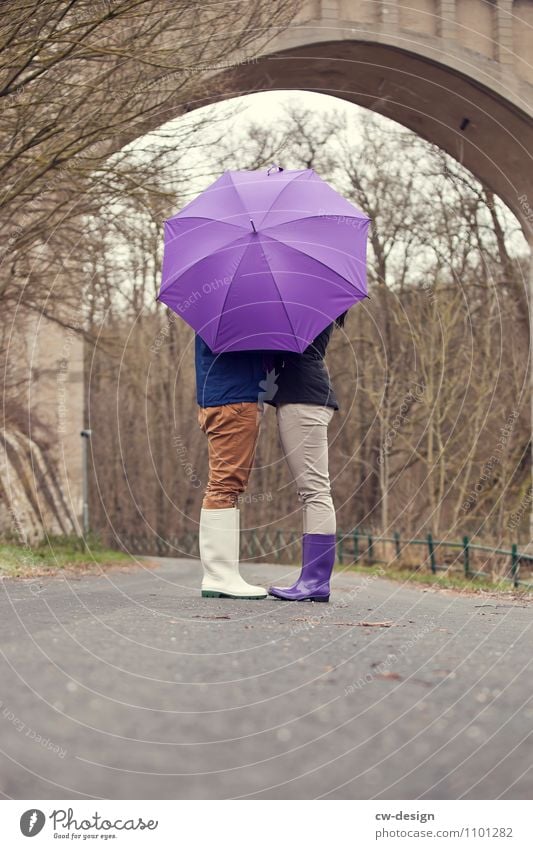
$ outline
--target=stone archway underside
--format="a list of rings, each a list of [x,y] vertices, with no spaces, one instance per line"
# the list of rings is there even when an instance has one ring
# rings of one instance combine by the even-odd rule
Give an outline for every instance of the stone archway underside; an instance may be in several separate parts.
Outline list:
[[[285,89],[311,90],[345,99],[393,119],[446,151],[466,167],[503,199],[519,218],[525,221],[525,197],[533,207],[533,121],[527,113],[482,84],[450,68],[390,46],[365,42],[336,41],[295,48],[263,57],[255,63],[232,70],[225,82],[223,73],[216,78],[216,100],[262,90]]]

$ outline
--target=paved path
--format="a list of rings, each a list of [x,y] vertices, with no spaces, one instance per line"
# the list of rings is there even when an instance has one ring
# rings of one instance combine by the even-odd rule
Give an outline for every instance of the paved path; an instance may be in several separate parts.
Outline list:
[[[159,567],[69,580],[59,578],[28,582],[4,580],[0,586],[0,700],[0,791],[13,798],[409,798],[531,798],[533,787],[532,605],[522,602],[425,590],[353,574],[337,574],[331,605],[203,600],[198,595],[198,563],[185,560],[160,560]],[[262,564],[242,570],[253,582],[279,580],[285,569]],[[391,627],[365,626],[361,622],[392,623]]]

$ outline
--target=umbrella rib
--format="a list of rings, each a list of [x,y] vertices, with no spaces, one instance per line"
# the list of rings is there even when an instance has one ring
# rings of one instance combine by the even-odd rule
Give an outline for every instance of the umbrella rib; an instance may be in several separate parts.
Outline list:
[[[180,269],[177,273],[178,277],[188,272],[202,261],[213,255],[213,252],[212,252],[200,257],[184,269]],[[245,236],[246,232],[240,235],[223,246],[220,246],[215,252],[228,249]],[[175,281],[175,275],[164,285],[166,286],[160,288],[160,295],[164,293]]]
[[[285,226],[287,224],[295,223],[299,221],[307,221],[311,219],[324,218],[328,217],[327,214],[314,214],[312,215],[307,215],[285,221],[281,223],[268,226],[262,228],[262,232],[277,227]],[[365,222],[369,222],[370,220],[368,216],[346,215],[333,216],[335,217],[342,217],[347,219]]]
[[[344,275],[328,266],[323,262],[300,249],[283,241],[283,240],[268,234],[268,238],[272,239],[290,250],[294,250],[315,262],[326,268],[329,272],[334,271],[334,273],[350,285],[354,289],[359,292],[361,291],[352,281],[348,280]]]
[[[231,289],[231,285],[249,248],[251,243],[245,244],[245,248],[233,275],[232,279],[228,285],[228,289],[225,296],[221,309],[219,318],[214,336],[214,341],[216,346],[221,322],[223,316],[226,303]]]
[[[243,199],[238,190],[233,178],[232,172],[228,170],[230,181],[235,193],[237,196],[245,214],[249,217],[249,212]]]
[[[263,216],[262,221],[264,221],[271,212],[274,205],[279,199],[285,190],[304,175],[308,175],[310,171],[305,170],[289,181],[285,184],[279,193],[274,199],[272,203],[269,208]]]
[[[294,328],[282,296],[278,286],[274,275],[271,269],[264,251],[262,243],[260,243],[261,250],[267,266],[271,275],[272,280],[277,291],[282,305],[284,310],[287,317],[288,323],[290,327],[295,339],[298,339],[298,336]]]
[[[178,215],[166,220],[164,223],[171,222],[176,220],[180,221],[185,220],[189,221],[194,219],[202,221],[207,221],[211,223],[215,222],[217,224],[221,222],[227,224],[231,226],[238,227],[247,232],[247,228],[242,225],[233,222],[226,219],[215,219],[209,216],[189,215],[191,216],[178,214]]]

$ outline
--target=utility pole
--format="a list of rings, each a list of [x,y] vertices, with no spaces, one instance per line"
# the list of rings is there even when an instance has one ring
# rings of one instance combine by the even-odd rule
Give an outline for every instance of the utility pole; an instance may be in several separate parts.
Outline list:
[[[82,519],[83,537],[86,538],[89,532],[89,516],[88,493],[88,446],[92,433],[91,429],[85,429],[80,432],[83,441],[82,444],[82,475]]]

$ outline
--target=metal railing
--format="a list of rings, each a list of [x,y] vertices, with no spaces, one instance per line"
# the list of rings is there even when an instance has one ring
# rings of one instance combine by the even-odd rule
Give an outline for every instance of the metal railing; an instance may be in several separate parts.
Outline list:
[[[520,564],[533,564],[533,556],[519,551],[517,544],[512,544],[510,549],[502,549],[487,545],[475,543],[466,535],[459,541],[435,540],[429,532],[424,538],[404,538],[396,531],[392,537],[386,537],[356,528],[346,534],[341,532],[337,533],[337,560],[340,565],[383,563],[391,565],[396,561],[400,567],[407,546],[421,546],[426,548],[426,560],[432,574],[447,572],[458,566],[467,579],[482,578],[493,579],[490,573],[472,568],[476,553],[485,552],[489,557],[496,556],[508,561],[503,573],[498,575],[498,580],[510,580],[515,587],[522,586],[533,589],[533,584],[521,579]],[[252,529],[241,532],[241,559],[246,560],[267,560],[271,562],[295,564],[300,560],[300,533],[295,531],[258,531]],[[164,538],[156,535],[126,535],[121,537],[122,546],[132,553],[172,557],[199,558],[197,531],[190,531],[175,537]],[[378,559],[376,548],[380,543],[388,543],[394,546],[394,558]],[[459,552],[450,563],[444,566],[442,552],[448,549]]]
[[[295,531],[286,531],[282,530],[258,532],[256,529],[242,530],[240,537],[240,553],[242,559],[258,560],[264,558],[277,562],[293,563],[298,562],[301,534]],[[119,540],[123,548],[132,553],[171,557],[199,558],[198,531],[189,531],[176,536],[170,536],[164,537],[153,534],[121,534]]]
[[[484,552],[492,556],[501,556],[508,559],[508,569],[499,576],[499,580],[510,580],[515,587],[524,586],[533,589],[533,583],[524,581],[520,578],[520,566],[522,562],[533,564],[533,555],[519,551],[516,543],[512,544],[509,550],[472,542],[468,536],[464,536],[461,541],[435,540],[430,532],[423,538],[402,539],[398,532],[394,532],[392,537],[386,537],[356,528],[348,534],[337,534],[337,554],[340,565],[346,562],[346,555],[351,552],[354,562],[364,561],[368,563],[389,562],[389,560],[377,560],[374,549],[376,543],[390,543],[394,545],[395,555],[394,559],[400,561],[407,545],[415,545],[426,546],[430,571],[434,574],[447,571],[460,559],[462,562],[462,571],[467,579],[479,577],[490,578],[488,572],[472,569],[471,554],[475,552]],[[437,553],[438,549],[457,549],[461,552],[454,560],[452,564],[444,565],[438,563]]]

